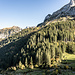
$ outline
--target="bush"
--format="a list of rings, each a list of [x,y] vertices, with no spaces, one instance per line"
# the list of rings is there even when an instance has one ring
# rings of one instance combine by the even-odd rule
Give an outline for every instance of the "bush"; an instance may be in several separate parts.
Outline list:
[[[29,65],[29,68],[32,69],[35,67],[33,65]]]
[[[39,67],[36,63],[35,68]]]
[[[58,74],[58,70],[54,71],[57,73],[55,74]]]
[[[57,75],[58,74],[58,70],[54,70],[56,71],[53,71],[52,75]]]
[[[25,69],[25,66],[23,65],[22,64],[21,69]]]
[[[16,67],[10,67],[6,70],[15,71],[16,71]]]
[[[13,70],[16,71],[16,67],[13,67]]]
[[[63,68],[68,69],[69,69],[69,66],[67,65]]]

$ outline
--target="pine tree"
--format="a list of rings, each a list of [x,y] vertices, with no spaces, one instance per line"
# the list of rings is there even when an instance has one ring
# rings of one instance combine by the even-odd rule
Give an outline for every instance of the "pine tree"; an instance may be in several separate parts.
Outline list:
[[[26,56],[25,62],[25,66],[28,67],[27,57]]]
[[[52,45],[52,58],[55,59],[55,46]]]
[[[30,64],[33,65],[33,61],[31,56]]]
[[[20,60],[19,63],[19,68],[21,68],[22,64]]]
[[[66,45],[64,41],[63,43],[63,53],[65,53],[66,49]]]
[[[55,34],[55,42],[57,42],[57,36]]]
[[[49,48],[48,52],[47,57],[48,55],[48,65],[51,65],[51,50]]]
[[[39,54],[39,58],[38,56],[39,62],[39,67],[40,65],[40,52]]]
[[[60,61],[62,59],[62,55],[61,44],[59,42],[59,55]]]

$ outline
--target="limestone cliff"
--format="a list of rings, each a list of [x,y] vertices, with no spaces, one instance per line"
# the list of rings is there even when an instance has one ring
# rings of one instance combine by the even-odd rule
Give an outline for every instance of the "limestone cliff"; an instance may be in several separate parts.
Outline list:
[[[60,17],[71,16],[75,17],[75,0],[70,0],[70,4],[69,2],[68,4],[64,6],[60,9],[53,13],[48,19],[56,19]],[[46,18],[48,16],[47,14]]]
[[[45,18],[44,22],[40,24],[37,25],[39,26],[46,25],[47,22],[52,21],[61,17],[65,17],[70,16],[71,17],[75,17],[75,0],[69,0],[71,1],[60,9],[53,13],[52,15],[48,14]]]
[[[0,39],[6,38],[10,36],[15,34],[16,33],[17,33],[22,30],[22,29],[16,26],[12,26],[14,27],[0,29]]]

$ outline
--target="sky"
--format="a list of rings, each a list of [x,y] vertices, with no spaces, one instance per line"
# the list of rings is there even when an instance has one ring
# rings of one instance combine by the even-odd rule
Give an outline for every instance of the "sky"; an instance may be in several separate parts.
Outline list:
[[[66,4],[70,2],[70,0],[0,0],[0,29],[8,27],[17,26],[21,27],[22,28],[34,26],[36,26],[40,23],[44,21],[45,17],[49,14],[51,14],[59,9]]]

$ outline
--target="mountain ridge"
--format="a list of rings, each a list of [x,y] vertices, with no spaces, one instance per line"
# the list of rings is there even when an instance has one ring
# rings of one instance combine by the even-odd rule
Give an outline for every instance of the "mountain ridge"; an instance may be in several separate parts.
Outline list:
[[[14,26],[12,27],[0,29],[0,39],[3,39],[13,35],[17,33],[23,29],[17,26]]]
[[[38,26],[42,26],[46,24],[47,22],[51,21],[51,22],[56,19],[59,19],[61,17],[66,17],[68,20],[67,16],[72,17],[72,19],[75,18],[75,0],[70,0],[70,2],[69,3],[65,5],[61,8],[53,13],[52,15],[50,14],[49,14],[45,17],[44,22],[37,25]]]

